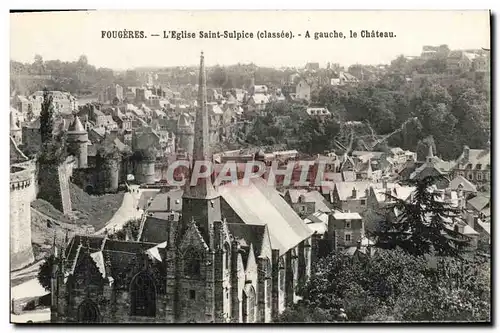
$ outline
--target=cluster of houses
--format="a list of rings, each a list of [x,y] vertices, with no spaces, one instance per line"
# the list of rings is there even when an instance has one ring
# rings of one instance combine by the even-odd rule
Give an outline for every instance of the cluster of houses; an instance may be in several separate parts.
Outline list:
[[[431,176],[443,175],[444,180],[437,183],[430,189],[441,200],[461,212],[455,219],[447,221],[448,227],[460,232],[469,242],[468,251],[488,252],[490,245],[490,194],[482,188],[490,182],[490,149],[472,149],[465,146],[462,154],[455,161],[445,161],[435,155],[431,146],[425,158],[419,157],[415,153],[392,147],[389,152],[354,151],[348,155],[338,155],[334,153],[309,157],[309,167],[305,185],[301,176],[305,157],[296,151],[280,151],[264,153],[263,151],[229,151],[213,155],[215,163],[235,162],[239,177],[243,176],[245,169],[245,161],[256,160],[264,162],[269,168],[262,177],[266,179],[271,175],[271,165],[276,162],[282,169],[289,167],[290,163],[295,164],[290,183],[284,183],[284,175],[272,174],[276,177],[274,185],[288,204],[303,220],[313,232],[313,254],[327,253],[335,249],[349,253],[366,255],[374,252],[372,234],[383,220],[389,218],[397,218],[400,213],[396,210],[386,212],[395,202],[395,198],[402,200],[413,200],[415,187],[403,185],[405,180],[416,180]],[[182,188],[158,192],[144,193],[139,207],[150,212],[161,210],[180,211],[182,207]],[[319,175],[322,180],[318,185],[316,180]],[[216,163],[215,173],[219,170]]]

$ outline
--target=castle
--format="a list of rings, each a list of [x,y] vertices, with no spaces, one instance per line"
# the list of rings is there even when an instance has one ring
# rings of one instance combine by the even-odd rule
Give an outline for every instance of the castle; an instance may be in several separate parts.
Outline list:
[[[62,251],[55,251],[60,259],[59,264],[54,266],[51,281],[51,321],[55,323],[182,323],[190,322],[207,323],[246,323],[269,322],[288,306],[298,301],[296,286],[310,277],[312,232],[274,188],[267,185],[260,177],[247,184],[226,184],[216,188],[210,179],[205,179],[192,186],[188,182],[183,191],[181,214],[171,212],[168,200],[166,211],[149,214],[142,220],[138,239],[134,241],[109,240],[106,236],[75,236]],[[194,129],[193,162],[211,160],[204,59],[202,54],[200,62],[198,106]]]
[[[31,201],[35,199],[36,195],[35,184],[35,164],[25,156],[18,148],[16,142],[16,133],[12,133],[12,128],[11,126],[10,149],[10,247],[10,271],[22,268],[35,261],[31,241]]]

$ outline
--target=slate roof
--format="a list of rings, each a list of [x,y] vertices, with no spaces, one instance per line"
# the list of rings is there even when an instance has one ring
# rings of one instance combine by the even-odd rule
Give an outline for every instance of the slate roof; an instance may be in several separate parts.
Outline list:
[[[344,182],[334,183],[338,194],[341,201],[350,200],[348,199],[354,200],[358,200],[362,198],[366,198],[366,190],[372,187],[379,188],[383,187],[383,183],[374,183],[367,181],[348,181]],[[356,198],[352,197],[353,188],[356,189]]]
[[[256,225],[240,223],[227,223],[227,226],[230,233],[237,240],[244,239],[246,246],[253,244],[255,254],[257,258],[261,253],[263,243],[265,235],[266,225]]]
[[[335,212],[333,215],[333,217],[337,220],[345,220],[358,219],[362,219],[362,218],[359,213],[351,212]]]
[[[280,250],[281,254],[296,246],[302,241],[310,237],[312,232],[288,204],[273,187],[269,187],[263,179],[259,178],[251,179],[248,185],[243,184],[239,185],[229,183],[223,186],[219,187],[219,193],[245,224],[255,224],[260,225],[267,224],[270,235],[272,248]]]
[[[456,176],[451,182],[450,181],[449,188],[453,190],[457,190],[459,188],[459,184],[463,186],[462,190],[464,191],[471,192],[477,192],[477,187],[464,177],[459,175],[460,176]]]
[[[469,149],[469,156],[466,160],[464,152],[457,160],[457,168],[459,163],[461,165],[460,169],[469,169],[467,167],[470,163],[470,170],[488,170],[491,163],[490,149]]]
[[[393,198],[387,196],[387,189],[390,189],[391,196],[395,197],[402,200],[407,200],[415,190],[415,187],[407,186],[401,186],[397,184],[388,184],[388,188],[374,188],[373,190],[376,198],[378,202],[394,202]]]
[[[72,132],[81,133],[85,133],[86,131],[84,127],[81,122],[80,118],[79,117],[75,115],[74,119],[70,126],[69,125],[68,131]]]
[[[468,204],[473,207],[476,211],[480,212],[484,210],[490,203],[490,197],[482,194],[478,194],[478,195],[471,199],[467,201]]]
[[[269,103],[269,99],[267,95],[261,94],[256,94],[251,97],[255,104],[264,104]]]
[[[330,212],[331,210],[330,203],[328,203],[322,195],[317,191],[309,191],[305,190],[289,189],[288,192],[293,203],[297,203],[300,196],[304,196],[304,202],[315,202],[315,211]]]

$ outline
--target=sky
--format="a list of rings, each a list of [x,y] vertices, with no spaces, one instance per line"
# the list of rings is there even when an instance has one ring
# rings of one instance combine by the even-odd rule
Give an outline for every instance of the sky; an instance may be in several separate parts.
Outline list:
[[[282,67],[302,67],[309,62],[318,62],[323,68],[329,62],[348,66],[352,64],[387,64],[401,54],[415,56],[420,55],[423,45],[435,45],[446,44],[452,49],[490,48],[490,24],[488,11],[202,11],[192,12],[186,11],[145,10],[124,11],[59,12],[10,14],[10,60],[32,63],[36,53],[48,60],[75,61],[84,53],[91,65],[119,70],[137,67],[149,67],[190,66],[198,64],[200,51],[204,52],[207,66],[254,62],[259,66]],[[257,33],[265,30],[274,32],[291,31],[296,37],[292,39],[246,39],[242,40],[198,39],[199,30],[208,31],[241,31]],[[148,38],[142,39],[113,39],[101,38],[103,31],[124,31],[143,30]],[[198,38],[180,40],[162,39],[163,30],[170,30],[195,32]],[[394,32],[396,38],[360,38],[361,30]],[[348,37],[344,39],[314,39],[314,32],[334,32],[341,32]],[[358,38],[349,38],[351,30],[358,33]],[[310,39],[304,38],[306,31],[312,35]],[[154,37],[150,35],[159,33],[160,37]]]

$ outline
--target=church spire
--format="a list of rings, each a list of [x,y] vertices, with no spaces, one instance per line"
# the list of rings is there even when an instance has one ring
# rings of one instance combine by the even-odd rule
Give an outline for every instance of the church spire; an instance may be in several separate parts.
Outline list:
[[[202,51],[200,59],[199,84],[198,89],[198,105],[194,128],[194,139],[191,172],[192,176],[194,167],[201,168],[200,173],[204,173],[207,167],[210,175],[212,171],[212,156],[210,151],[209,122],[207,108],[206,77],[205,70],[204,56]],[[198,180],[196,185],[186,184],[186,189],[184,193],[184,197],[200,199],[211,199],[218,196],[213,186],[211,177],[205,177]],[[205,161],[207,165],[201,166],[200,162]]]
[[[198,105],[195,122],[195,137],[193,153],[193,161],[210,160],[209,141],[209,126],[207,108],[206,78],[203,51],[200,58],[199,84],[198,89]]]

